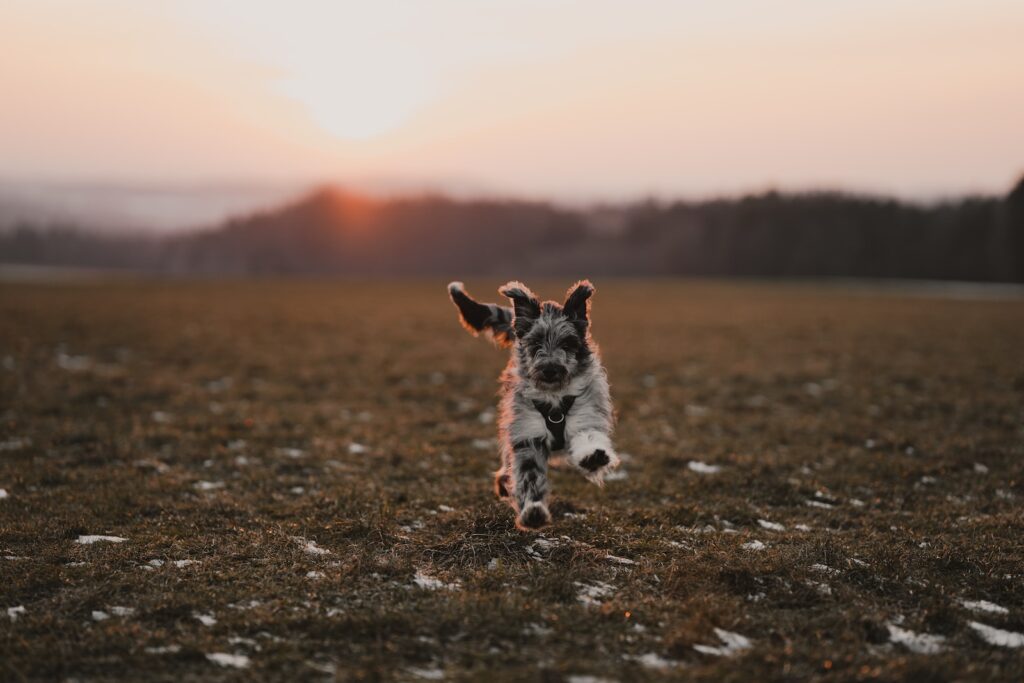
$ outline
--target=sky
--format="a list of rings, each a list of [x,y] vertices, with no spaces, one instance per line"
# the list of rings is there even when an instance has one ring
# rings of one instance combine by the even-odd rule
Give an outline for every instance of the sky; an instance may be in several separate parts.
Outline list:
[[[584,201],[677,196],[695,197],[764,189],[843,189],[924,199],[975,192],[1005,192],[1024,170],[1024,2],[993,0],[692,1],[498,0],[232,2],[224,0],[5,0],[0,6],[0,98],[0,178],[17,181],[147,184],[336,182],[387,188],[426,187],[451,191]]]

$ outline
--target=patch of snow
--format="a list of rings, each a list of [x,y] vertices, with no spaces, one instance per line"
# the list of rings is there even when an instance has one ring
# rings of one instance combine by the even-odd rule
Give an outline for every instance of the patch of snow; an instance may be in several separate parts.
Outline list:
[[[989,472],[989,468],[985,465],[981,463],[974,463],[973,468],[973,472],[980,474],[986,474]]]
[[[7,608],[6,612],[9,618],[12,622],[17,620],[19,616],[27,613],[26,608],[21,605]]]
[[[127,541],[128,539],[122,537],[101,535],[80,535],[75,542],[84,545],[93,544],[99,542],[121,543]]]
[[[217,652],[205,655],[208,660],[223,667],[228,667],[240,669],[248,668],[251,663],[249,656]]]
[[[635,565],[638,563],[632,559],[616,556],[609,554],[604,558],[613,562],[624,565]]]
[[[698,644],[693,646],[696,651],[713,656],[731,656],[748,649],[752,647],[751,641],[743,635],[715,627],[714,631],[716,635],[723,644],[720,646],[714,646]]]
[[[91,616],[94,621],[104,621],[110,618],[110,616],[108,613],[101,610],[94,610],[91,612]]]
[[[703,474],[715,474],[721,472],[721,466],[708,464],[701,461],[689,461],[687,467],[691,471]]]
[[[992,645],[1008,648],[1020,648],[1024,647],[1024,634],[1004,630],[993,627],[975,621],[971,621],[967,623],[983,640]]]
[[[645,668],[660,670],[664,670],[675,667],[679,665],[677,661],[666,659],[655,653],[647,653],[642,655],[628,656],[625,658],[635,661]]]
[[[755,540],[742,544],[741,547],[749,551],[759,551],[763,550],[767,548],[766,544],[759,540]]]
[[[178,568],[183,568],[195,564],[199,564],[199,562],[194,560],[188,559],[184,559],[182,560],[177,560],[173,561],[174,566]]]
[[[155,422],[159,424],[165,424],[169,423],[173,420],[173,416],[167,412],[161,411],[153,411],[151,414],[151,419]]]
[[[684,409],[686,416],[699,418],[707,416],[710,412],[708,408],[706,407],[694,404],[687,404]]]
[[[614,683],[613,679],[606,678],[589,675],[570,675],[566,677],[566,683]]]
[[[613,585],[598,581],[591,584],[587,584],[580,582],[573,582],[578,589],[577,599],[584,605],[593,606],[601,604],[601,599],[613,595],[616,589]]]
[[[478,421],[482,424],[492,424],[495,420],[495,412],[489,409],[482,412],[478,415]]]
[[[224,487],[225,483],[221,481],[212,482],[210,481],[199,481],[194,484],[194,488],[201,491],[209,491],[219,489]]]
[[[300,495],[305,493],[305,488],[301,486],[294,486],[289,490],[292,494],[296,495]]]
[[[836,569],[820,563],[815,564],[811,565],[811,569],[824,573],[832,575],[837,575],[841,573],[840,570]]]
[[[441,669],[436,667],[432,668],[412,667],[406,668],[406,672],[413,676],[426,680],[443,680],[445,676],[444,671]]]
[[[0,488],[0,500],[5,499],[9,497],[9,495],[6,489]]]
[[[796,524],[798,525],[794,525],[794,529],[805,532],[811,531],[811,527],[805,524]]]
[[[164,561],[159,559],[151,559],[147,564],[151,567],[157,568],[164,565]]]
[[[496,447],[496,442],[492,439],[481,439],[473,439],[471,443],[472,447],[479,450],[490,450]]]
[[[538,623],[529,623],[524,626],[522,633],[525,635],[542,637],[547,636],[553,633],[553,629]]]
[[[213,614],[206,614],[194,613],[193,617],[201,622],[205,626],[210,627],[216,624],[217,620]]]
[[[174,654],[180,652],[182,646],[175,644],[165,646],[154,646],[146,647],[144,651],[149,654]]]
[[[88,370],[93,366],[93,362],[89,357],[84,355],[74,356],[62,352],[57,354],[57,363],[60,368],[72,372],[80,372]]]
[[[857,507],[864,507],[865,505],[864,501],[855,498],[851,498],[849,501],[852,506]]]
[[[21,449],[31,445],[31,440],[27,438],[16,438],[11,438],[4,441],[0,441],[0,451],[8,451]]]
[[[902,628],[890,622],[887,626],[891,642],[902,645],[911,651],[920,654],[936,654],[944,650],[945,637],[937,635],[918,633]]]
[[[499,562],[497,558],[492,558],[487,565],[487,569],[492,571],[497,569],[499,565]]]
[[[350,454],[364,454],[369,452],[370,448],[366,445],[355,442],[353,442],[348,445],[348,450]]]
[[[785,531],[786,527],[784,525],[767,520],[763,519],[758,519],[758,523],[762,528],[775,531]]]
[[[330,550],[318,546],[316,542],[300,537],[293,537],[293,540],[303,546],[303,550],[307,553],[313,555],[323,555],[330,554]]]
[[[438,506],[438,510],[441,512],[453,512],[456,510],[455,509],[447,505],[442,504]]]
[[[421,571],[417,571],[413,580],[418,587],[429,590],[456,590],[460,587],[458,583],[446,583]]]
[[[276,449],[279,454],[292,459],[300,459],[306,456],[306,452],[303,450],[298,448],[288,447],[280,447]]]
[[[109,608],[111,613],[116,616],[126,617],[134,615],[136,609],[131,607],[117,606],[113,606]]]
[[[320,579],[324,578],[325,574],[321,571],[311,570],[306,573],[306,578],[315,579]]]
[[[806,581],[807,585],[815,589],[820,595],[825,596],[831,596],[833,592],[831,586],[823,582],[811,581]]]
[[[958,601],[963,607],[971,611],[1005,615],[1010,613],[1008,609],[986,600],[972,601],[962,599]]]
[[[806,504],[809,506],[824,509],[834,509],[835,506],[833,504],[825,503],[820,501],[807,499]]]

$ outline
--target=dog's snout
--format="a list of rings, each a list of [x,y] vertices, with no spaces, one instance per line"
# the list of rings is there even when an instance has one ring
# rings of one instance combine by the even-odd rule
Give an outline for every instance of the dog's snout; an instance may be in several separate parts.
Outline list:
[[[555,381],[563,379],[566,374],[566,369],[560,365],[554,364],[547,364],[539,368],[541,377],[546,381]]]

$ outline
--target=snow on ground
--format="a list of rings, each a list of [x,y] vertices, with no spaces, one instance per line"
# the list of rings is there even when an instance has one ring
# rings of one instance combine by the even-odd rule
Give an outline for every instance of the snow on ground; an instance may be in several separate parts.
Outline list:
[[[430,590],[457,590],[461,586],[457,583],[446,583],[421,571],[417,571],[413,580],[418,587]]]
[[[601,604],[601,599],[614,594],[616,589],[613,585],[598,581],[591,584],[587,584],[580,582],[573,582],[578,589],[577,598],[583,605],[594,606]]]
[[[570,675],[566,677],[566,683],[613,683],[613,679],[606,678],[589,675]]]
[[[303,550],[307,553],[313,555],[323,555],[330,554],[330,550],[318,546],[316,542],[300,537],[293,537],[293,540],[303,546]]]
[[[687,466],[691,471],[703,474],[714,474],[721,471],[721,466],[708,464],[701,461],[690,461]]]
[[[431,668],[419,667],[408,667],[406,672],[415,677],[426,680],[443,680],[445,676],[442,669],[435,667]]]
[[[742,548],[749,551],[760,551],[766,549],[767,545],[761,541],[757,540],[754,540],[749,542],[742,544]]]
[[[675,667],[680,664],[673,660],[669,660],[662,657],[656,653],[647,653],[642,655],[625,656],[625,658],[636,662],[645,668],[659,670],[663,670]]]
[[[890,622],[887,626],[891,642],[902,645],[912,652],[920,654],[936,654],[944,650],[945,636],[919,633],[902,628]]]
[[[604,476],[605,481],[619,481],[624,480],[628,478],[628,473],[625,469],[620,467],[620,468],[606,472]]]
[[[834,509],[835,505],[828,503],[823,502],[816,500],[812,500],[808,499],[805,503],[809,506],[818,508],[823,509]]]
[[[145,652],[149,654],[175,654],[181,651],[181,645],[171,644],[173,645],[161,646],[150,646],[145,648]]]
[[[0,499],[5,499],[9,497],[9,495],[6,489],[0,488]]]
[[[812,564],[810,569],[820,572],[831,575],[837,575],[841,573],[840,570],[836,569],[820,563]]]
[[[631,559],[608,554],[605,558],[606,559],[613,562],[624,565],[635,565],[638,563]]]
[[[351,442],[348,447],[348,452],[351,454],[365,454],[369,452],[370,448],[366,445],[355,442]]]
[[[471,443],[472,447],[481,450],[491,450],[496,448],[497,442],[493,439],[473,439]]]
[[[278,454],[279,454],[292,459],[299,459],[305,457],[306,454],[304,450],[298,448],[288,447],[280,447],[276,449]]]
[[[99,542],[104,542],[119,543],[127,541],[128,539],[122,537],[102,535],[81,535],[76,539],[76,543],[85,545],[92,544]]]
[[[1003,630],[974,621],[970,621],[968,624],[983,640],[992,645],[1008,648],[1020,648],[1024,647],[1024,634]]]
[[[217,664],[223,667],[229,667],[241,669],[248,668],[252,662],[248,656],[217,652],[205,655],[208,660]]]
[[[16,621],[20,615],[26,614],[26,610],[24,606],[16,606],[7,608],[6,612],[11,621]]]
[[[205,626],[209,627],[215,625],[217,622],[217,620],[213,614],[209,614],[193,613],[193,617],[201,622]]]
[[[209,491],[223,488],[226,484],[221,481],[199,481],[194,484],[194,488],[201,491]]]
[[[716,656],[731,656],[748,649],[752,647],[751,641],[743,635],[715,627],[714,632],[723,644],[720,646],[715,646],[699,644],[692,646],[695,650],[704,654]]]
[[[758,524],[763,528],[768,530],[777,531],[785,531],[786,527],[784,525],[767,520],[763,519],[758,519]]]
[[[984,600],[973,601],[961,599],[958,604],[971,611],[1005,615],[1010,613],[1008,609],[991,602]]]

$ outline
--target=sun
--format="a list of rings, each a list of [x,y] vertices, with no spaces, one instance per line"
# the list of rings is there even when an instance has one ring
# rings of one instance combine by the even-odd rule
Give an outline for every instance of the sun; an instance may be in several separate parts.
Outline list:
[[[280,85],[284,94],[300,103],[317,126],[336,138],[352,141],[367,141],[387,134],[406,124],[425,103],[428,94],[426,87],[415,79],[397,73],[383,79],[372,67],[341,74],[336,72],[308,74],[286,80]]]

